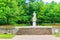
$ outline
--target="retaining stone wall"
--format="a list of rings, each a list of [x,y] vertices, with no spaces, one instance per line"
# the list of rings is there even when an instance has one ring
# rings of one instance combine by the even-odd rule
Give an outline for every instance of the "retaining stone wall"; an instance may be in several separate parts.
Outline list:
[[[52,28],[19,28],[19,29],[16,34],[19,35],[51,35],[52,33]]]

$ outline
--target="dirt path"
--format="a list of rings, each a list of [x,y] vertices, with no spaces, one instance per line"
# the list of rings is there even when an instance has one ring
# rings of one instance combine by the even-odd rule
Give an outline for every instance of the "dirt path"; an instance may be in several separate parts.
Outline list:
[[[14,38],[10,39],[0,39],[1,40],[60,40],[60,37],[56,37],[51,35],[16,35]]]

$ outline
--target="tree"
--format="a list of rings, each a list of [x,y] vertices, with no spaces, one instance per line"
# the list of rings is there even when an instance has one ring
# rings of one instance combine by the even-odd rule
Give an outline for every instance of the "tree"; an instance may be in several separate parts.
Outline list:
[[[19,14],[18,13],[18,6],[17,8],[18,2],[17,4],[16,0],[0,0],[0,5],[1,3],[0,7],[2,7],[0,9],[1,13],[0,11],[1,17],[0,15],[0,20],[2,20],[0,23],[5,24],[10,24],[10,23],[13,19],[16,19],[15,15]],[[12,20],[9,19],[13,18],[12,19]],[[4,22],[3,20],[4,18]],[[3,16],[3,17],[2,18],[2,16]],[[15,21],[16,21],[17,20],[15,20]],[[2,23],[2,21],[3,21],[3,22]],[[14,21],[13,20],[13,22],[14,22]]]

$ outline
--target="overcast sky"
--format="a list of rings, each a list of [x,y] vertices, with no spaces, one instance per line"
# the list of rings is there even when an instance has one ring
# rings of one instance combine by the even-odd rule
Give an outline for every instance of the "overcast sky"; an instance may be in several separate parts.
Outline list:
[[[60,0],[42,0],[45,2],[51,3],[49,2],[54,1],[58,3],[60,2]]]
[[[54,1],[58,3],[60,2],[60,0],[42,0],[45,2],[51,3],[49,2]],[[28,0],[25,2],[30,2]]]

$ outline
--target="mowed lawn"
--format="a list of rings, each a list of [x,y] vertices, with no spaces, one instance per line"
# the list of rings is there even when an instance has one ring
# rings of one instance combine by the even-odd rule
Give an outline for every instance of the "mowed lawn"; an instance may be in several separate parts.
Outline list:
[[[60,33],[56,33],[52,35],[55,35],[53,36],[60,37]]]
[[[0,38],[12,38],[16,35],[13,34],[0,34]]]

